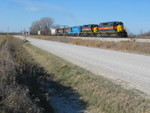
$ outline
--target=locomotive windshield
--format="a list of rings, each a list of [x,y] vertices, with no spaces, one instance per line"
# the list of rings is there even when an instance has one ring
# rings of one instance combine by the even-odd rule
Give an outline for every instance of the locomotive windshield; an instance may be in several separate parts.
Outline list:
[[[100,22],[99,27],[108,27],[112,26],[123,25],[123,23],[121,22],[104,22],[106,23],[101,23]]]

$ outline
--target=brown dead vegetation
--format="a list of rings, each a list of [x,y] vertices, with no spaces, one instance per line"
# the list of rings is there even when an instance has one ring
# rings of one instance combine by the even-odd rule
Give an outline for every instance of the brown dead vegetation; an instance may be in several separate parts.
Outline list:
[[[107,42],[92,40],[83,40],[78,39],[74,40],[70,43],[77,45],[81,45],[91,47],[93,47],[107,49],[115,50],[120,51],[135,53],[146,54],[150,54],[150,44],[148,43],[144,43],[132,41],[128,41],[114,42]]]
[[[67,36],[41,36],[33,35],[29,35],[28,37],[40,39],[47,40],[56,41],[61,42],[68,43],[72,41],[73,40],[65,37]]]
[[[40,67],[37,66],[33,61],[30,55],[28,55],[22,45],[23,45],[23,41],[13,38],[9,36],[3,36],[5,37],[0,36],[0,113],[47,113],[44,111],[48,111],[50,112],[52,111],[49,106],[45,106],[49,104],[48,103],[45,96],[46,92],[42,86],[41,85],[43,80],[46,75],[45,71]]]
[[[144,39],[150,39],[150,35],[148,36],[143,36],[137,37],[135,38]]]

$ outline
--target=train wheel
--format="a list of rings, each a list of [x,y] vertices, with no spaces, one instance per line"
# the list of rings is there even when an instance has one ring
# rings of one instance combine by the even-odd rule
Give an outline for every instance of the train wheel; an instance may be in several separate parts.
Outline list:
[[[123,37],[122,35],[123,34],[119,32],[116,34],[116,38]]]
[[[124,32],[124,37],[128,37],[128,36],[127,32]]]
[[[101,37],[102,35],[101,34],[97,34],[97,37]]]

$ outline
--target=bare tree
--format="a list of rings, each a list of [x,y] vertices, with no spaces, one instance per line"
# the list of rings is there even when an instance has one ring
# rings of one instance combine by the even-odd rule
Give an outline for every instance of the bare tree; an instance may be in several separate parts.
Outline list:
[[[55,29],[56,29],[61,27],[61,25],[53,25],[52,28]]]
[[[148,32],[142,33],[142,36],[150,36],[150,31]]]
[[[62,28],[68,28],[70,26],[66,25],[61,25]]]
[[[38,21],[33,22],[30,28],[30,32],[33,34],[37,34],[39,30],[40,31],[42,31],[40,32],[44,35],[47,35],[49,31],[52,26],[54,21],[53,20],[53,19],[49,17],[44,17],[46,18],[42,18]]]
[[[137,36],[128,29],[126,28],[124,29],[127,31],[128,35],[128,37],[135,37]]]
[[[31,35],[32,34],[37,34],[39,30],[40,32],[41,28],[41,22],[40,21],[36,21],[34,22],[33,22],[30,28]]]
[[[45,17],[47,18],[41,18],[40,22],[41,24],[41,30],[45,36],[46,35],[47,35],[53,23],[54,22],[52,18],[51,18]]]

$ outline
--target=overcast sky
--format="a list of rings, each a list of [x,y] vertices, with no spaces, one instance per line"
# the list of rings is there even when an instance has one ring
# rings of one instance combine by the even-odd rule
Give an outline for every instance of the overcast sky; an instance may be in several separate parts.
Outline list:
[[[11,31],[20,31],[24,29],[28,30],[32,23],[34,21],[38,20],[43,17],[50,17],[54,19],[55,23],[56,24],[67,25],[72,26],[88,24],[98,24],[102,22],[113,21],[122,21],[127,29],[136,34],[141,32],[145,32],[150,31],[150,0],[0,0],[0,32]]]

